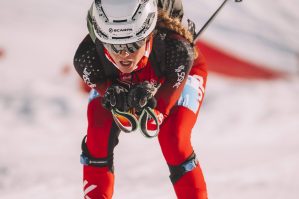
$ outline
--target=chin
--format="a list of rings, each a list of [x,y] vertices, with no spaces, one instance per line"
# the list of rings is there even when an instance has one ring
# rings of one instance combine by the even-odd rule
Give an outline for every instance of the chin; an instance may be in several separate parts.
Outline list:
[[[134,71],[137,67],[138,66],[131,66],[127,68],[122,67],[118,67],[119,70],[123,73],[130,73]]]

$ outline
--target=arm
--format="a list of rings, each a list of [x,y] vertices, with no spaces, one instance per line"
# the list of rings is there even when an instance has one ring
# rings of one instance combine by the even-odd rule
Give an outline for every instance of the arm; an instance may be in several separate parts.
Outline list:
[[[165,79],[155,96],[157,100],[157,105],[156,109],[162,113],[163,115],[167,116],[171,110],[171,108],[175,105],[181,94],[192,66],[194,57],[194,53],[193,48],[190,43],[180,36],[176,35],[172,35],[169,39],[166,39],[166,54],[165,52],[166,59],[165,66],[166,64]]]
[[[79,75],[86,84],[90,87],[96,89],[99,94],[103,95],[108,86],[111,84],[110,81],[107,81],[106,77],[100,62],[99,57],[96,50],[96,47],[91,38],[88,34],[80,44],[75,54],[73,63],[75,68]]]

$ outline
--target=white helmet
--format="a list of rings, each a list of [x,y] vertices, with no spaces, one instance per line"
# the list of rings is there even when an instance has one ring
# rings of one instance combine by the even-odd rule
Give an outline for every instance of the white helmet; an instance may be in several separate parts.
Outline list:
[[[89,11],[88,18],[88,26],[91,37],[98,38],[101,42],[111,44],[126,44],[136,42],[142,40],[148,36],[155,28],[157,20],[157,4],[156,0],[95,0],[92,5]]]

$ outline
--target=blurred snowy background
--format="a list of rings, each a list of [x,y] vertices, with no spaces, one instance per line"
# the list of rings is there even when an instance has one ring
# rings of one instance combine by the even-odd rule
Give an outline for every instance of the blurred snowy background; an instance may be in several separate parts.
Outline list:
[[[210,72],[204,103],[197,123],[194,129],[192,141],[204,171],[210,198],[223,199],[297,199],[299,195],[299,74],[299,0],[243,0],[242,4],[230,2],[200,39],[206,40],[231,53],[253,62],[262,64],[271,69],[287,73],[284,79],[262,80],[251,80],[227,77]],[[87,95],[79,90],[79,77],[72,67],[72,58],[79,43],[87,33],[85,17],[92,0],[22,0],[0,0],[0,173],[0,199],[78,199],[83,198],[82,183],[82,167],[79,163],[80,143],[86,128],[86,117]],[[140,198],[171,199],[175,198],[168,176],[169,172],[161,153],[156,139],[148,140],[137,132],[133,134],[121,134],[120,143],[115,151],[116,183],[114,199],[135,199]],[[186,16],[192,18],[200,28],[222,1],[218,0],[183,0]]]

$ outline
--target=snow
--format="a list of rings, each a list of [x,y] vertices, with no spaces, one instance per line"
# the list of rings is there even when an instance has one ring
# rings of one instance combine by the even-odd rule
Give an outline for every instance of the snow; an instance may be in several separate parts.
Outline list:
[[[248,198],[278,199],[282,198],[298,199],[299,175],[297,171],[299,164],[299,104],[298,52],[299,20],[297,0],[281,1],[259,0],[252,0],[239,3],[230,2],[201,37],[227,50],[252,61],[265,64],[269,67],[288,73],[287,78],[268,81],[251,81],[228,78],[213,74],[209,76],[205,99],[198,121],[194,129],[192,141],[205,175],[210,198],[227,199]],[[0,199],[48,199],[83,198],[82,183],[82,167],[79,163],[80,143],[86,128],[86,109],[88,97],[78,89],[78,76],[74,70],[64,74],[63,66],[70,65],[77,46],[87,32],[85,18],[91,1],[75,0],[47,0],[43,1],[33,0],[11,1],[0,1],[0,48],[5,50],[4,56],[0,57],[0,141]],[[139,132],[129,134],[120,134],[120,143],[115,150],[116,183],[114,199],[130,199],[141,198],[169,199],[176,198],[168,177],[169,173],[156,139],[147,140]],[[195,1],[184,0],[186,13],[199,24],[203,24],[221,1],[197,0],[198,6],[193,5]]]

